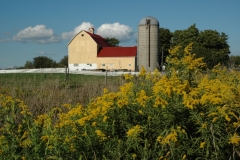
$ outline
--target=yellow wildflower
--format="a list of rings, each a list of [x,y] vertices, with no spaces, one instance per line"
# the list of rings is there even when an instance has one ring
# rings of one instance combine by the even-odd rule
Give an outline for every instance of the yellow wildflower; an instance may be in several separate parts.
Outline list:
[[[71,144],[70,149],[71,152],[76,152],[76,147],[75,149],[74,145]]]
[[[231,120],[227,114],[226,113],[225,118],[229,123]]]
[[[160,136],[157,138],[157,141],[161,143],[162,144],[168,144],[171,142],[169,141],[176,142],[177,142],[177,132],[174,130],[172,130],[170,134],[168,134],[165,138]]]
[[[22,156],[21,158],[22,160],[26,160],[26,157]]]
[[[238,136],[235,132],[234,135],[229,139],[229,143],[233,144],[234,145],[238,146],[240,142],[240,136]]]
[[[42,135],[41,140],[44,142],[48,141],[49,137],[50,136],[45,135],[47,136],[43,136]]]
[[[186,158],[186,154],[184,154],[182,158],[182,160],[185,160]]]
[[[128,101],[127,97],[123,97],[117,101],[117,103],[120,109],[121,108],[124,106],[128,105]]]
[[[100,139],[102,140],[106,139],[106,137],[104,133],[103,134],[101,130],[95,130],[95,132]]]
[[[205,123],[203,123],[202,126],[203,129],[207,128],[207,124]]]
[[[145,77],[146,75],[146,69],[142,66],[141,70],[138,76],[141,77]]]
[[[138,93],[137,94],[138,98],[136,98],[137,102],[142,106],[145,107],[146,105],[146,101],[150,98],[145,94],[147,93],[143,90],[142,90]]]
[[[22,139],[28,138],[27,137],[29,133],[26,131],[25,131],[21,138]]]
[[[214,117],[214,119],[212,121],[213,123],[217,121],[218,117]]]
[[[136,136],[143,131],[140,126],[141,125],[137,125],[128,130],[127,135],[129,137],[135,137]]]
[[[133,77],[133,75],[129,74],[124,74],[125,81],[126,80],[131,80]]]
[[[103,122],[107,122],[106,121],[108,118],[108,116],[104,116],[103,118]]]
[[[202,142],[201,141],[199,149],[200,148],[204,148],[206,142]]]
[[[97,124],[97,122],[93,122],[92,125],[92,126],[96,126]]]
[[[135,158],[138,156],[136,154],[132,154],[132,157]]]
[[[143,113],[143,111],[142,110],[137,111],[140,112],[138,113],[142,115]]]
[[[160,105],[163,107],[161,108],[166,108],[166,105],[168,105],[168,102],[163,99],[159,96],[157,96],[155,100],[155,102],[153,106],[156,107],[158,107]]]

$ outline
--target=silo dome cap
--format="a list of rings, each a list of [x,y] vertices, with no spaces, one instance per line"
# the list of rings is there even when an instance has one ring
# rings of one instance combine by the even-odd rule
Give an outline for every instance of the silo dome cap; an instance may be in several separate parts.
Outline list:
[[[139,25],[146,25],[148,20],[150,20],[150,25],[155,25],[159,26],[159,23],[157,19],[153,17],[149,16],[148,16],[144,18],[140,21]]]

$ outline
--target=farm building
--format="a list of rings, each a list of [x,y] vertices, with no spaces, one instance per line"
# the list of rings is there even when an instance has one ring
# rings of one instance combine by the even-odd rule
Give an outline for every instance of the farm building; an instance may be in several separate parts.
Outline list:
[[[94,34],[94,29],[90,27],[89,31],[85,31],[83,30],[78,33],[69,43],[68,45],[69,69],[72,70],[95,70],[99,69],[110,70],[130,70],[134,71],[135,69],[135,64],[137,52],[137,48],[136,46],[132,47],[113,47],[109,44],[108,44],[106,40],[100,36],[96,34]]]
[[[100,35],[94,34],[94,28],[89,28],[89,31],[81,31],[72,38],[68,45],[68,66],[70,70],[129,70],[134,71],[138,70],[143,66],[148,71],[153,71],[157,68],[159,68],[159,24],[158,20],[153,17],[148,16],[142,19],[138,27],[138,46],[128,47],[113,47],[102,37]]]

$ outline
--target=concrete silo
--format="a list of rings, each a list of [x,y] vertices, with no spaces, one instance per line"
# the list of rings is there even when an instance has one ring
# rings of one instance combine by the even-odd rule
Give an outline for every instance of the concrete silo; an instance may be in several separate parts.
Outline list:
[[[142,67],[142,66],[148,71],[152,72],[153,71],[157,68],[159,67],[159,23],[157,19],[153,17],[149,16],[144,18],[140,21],[140,23],[138,27],[138,42],[137,61],[137,66],[140,71]]]

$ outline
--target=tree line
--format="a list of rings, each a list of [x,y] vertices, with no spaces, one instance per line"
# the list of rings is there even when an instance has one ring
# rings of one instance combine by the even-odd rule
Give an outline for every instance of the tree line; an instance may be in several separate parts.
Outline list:
[[[31,61],[26,61],[25,65],[22,67],[19,68],[23,68],[28,69],[39,68],[62,68],[68,66],[68,56],[64,56],[59,62],[57,62],[50,58],[45,56],[40,56],[33,58],[33,60]]]

